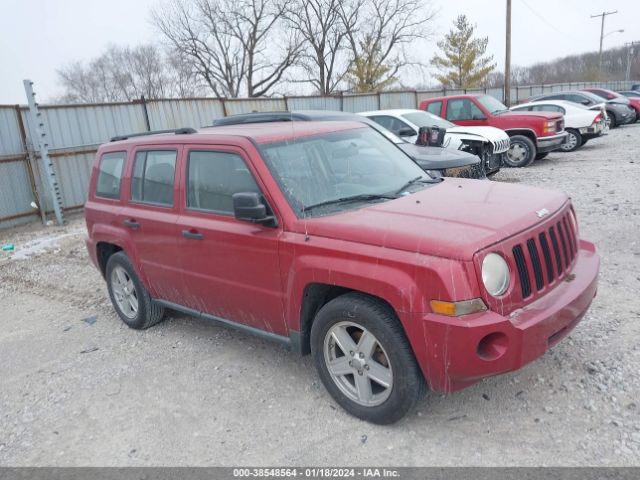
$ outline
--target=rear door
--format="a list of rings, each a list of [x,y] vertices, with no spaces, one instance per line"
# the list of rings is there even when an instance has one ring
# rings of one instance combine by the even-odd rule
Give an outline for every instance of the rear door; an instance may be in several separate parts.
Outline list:
[[[181,197],[181,214],[178,220],[178,246],[187,294],[184,305],[195,310],[281,335],[288,335],[283,313],[283,292],[279,270],[278,245],[282,227],[273,228],[238,220],[233,215],[232,194],[243,192],[263,192],[243,150],[236,147],[204,145],[186,148],[184,162],[181,167],[184,181]]]
[[[182,278],[177,250],[178,189],[180,174],[176,167],[182,146],[176,145],[166,145],[160,146],[139,146],[133,152],[133,161],[130,169],[126,204],[120,213],[120,223],[128,229],[136,249],[137,261],[147,281],[152,297],[176,303],[180,303],[183,294],[181,290]]]

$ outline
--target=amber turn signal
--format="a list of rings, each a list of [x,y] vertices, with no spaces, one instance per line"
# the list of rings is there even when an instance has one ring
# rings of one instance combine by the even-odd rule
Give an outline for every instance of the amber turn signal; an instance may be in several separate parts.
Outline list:
[[[476,298],[476,299],[454,302],[450,302],[438,300],[431,300],[430,304],[433,313],[454,317],[475,313],[488,310],[482,299]]]

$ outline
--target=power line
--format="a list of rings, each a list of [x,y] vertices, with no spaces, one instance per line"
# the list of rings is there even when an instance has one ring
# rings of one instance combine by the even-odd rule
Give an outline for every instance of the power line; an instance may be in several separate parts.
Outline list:
[[[579,40],[561,29],[557,27],[536,11],[524,0],[519,1],[532,13],[539,19],[549,27],[557,32],[574,41],[578,41]]]

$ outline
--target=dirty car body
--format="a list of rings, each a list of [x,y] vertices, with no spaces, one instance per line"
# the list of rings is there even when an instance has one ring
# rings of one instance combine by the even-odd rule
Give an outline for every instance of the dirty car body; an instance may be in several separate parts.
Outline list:
[[[277,122],[202,129],[194,133],[163,134],[125,139],[102,145],[98,150],[85,209],[90,257],[106,278],[115,310],[131,328],[145,328],[160,321],[165,307],[248,331],[278,342],[302,354],[311,352],[324,385],[346,411],[377,424],[397,421],[414,406],[425,384],[435,392],[453,392],[489,376],[516,369],[540,356],[570,332],[582,318],[596,292],[599,261],[594,245],[580,238],[575,213],[565,194],[514,185],[454,178],[432,179],[400,150],[363,124],[348,122]]]

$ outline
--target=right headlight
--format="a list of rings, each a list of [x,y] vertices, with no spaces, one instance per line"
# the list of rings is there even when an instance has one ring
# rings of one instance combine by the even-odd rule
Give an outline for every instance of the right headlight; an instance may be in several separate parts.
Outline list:
[[[505,293],[509,285],[510,279],[509,267],[503,257],[496,253],[490,253],[484,257],[482,264],[482,279],[485,288],[490,295],[497,297]]]

